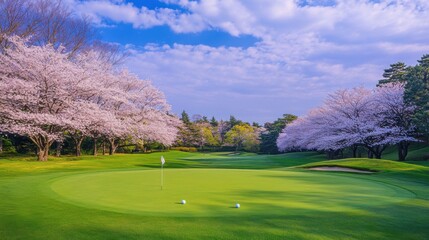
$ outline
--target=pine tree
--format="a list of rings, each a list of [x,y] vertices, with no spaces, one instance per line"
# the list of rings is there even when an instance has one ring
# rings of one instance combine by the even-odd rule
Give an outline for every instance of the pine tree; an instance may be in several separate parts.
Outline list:
[[[429,139],[429,54],[426,54],[419,60],[417,65],[409,69],[409,70],[406,76],[407,83],[405,87],[405,100],[417,106],[417,110],[414,119],[414,123],[417,127],[419,132],[425,135],[426,138]]]
[[[378,81],[380,82],[376,85],[378,86],[382,86],[383,84],[394,83],[404,83],[406,80],[406,75],[409,69],[409,67],[407,67],[405,63],[401,62],[397,62],[397,63],[392,64],[391,63],[390,68],[384,70],[383,77],[384,78]]]
[[[190,123],[190,119],[189,116],[185,111],[184,109],[183,112],[181,114],[181,119],[184,124],[188,124]]]
[[[218,122],[215,118],[214,116],[213,116],[210,121],[211,126],[216,127],[217,127],[219,123]]]

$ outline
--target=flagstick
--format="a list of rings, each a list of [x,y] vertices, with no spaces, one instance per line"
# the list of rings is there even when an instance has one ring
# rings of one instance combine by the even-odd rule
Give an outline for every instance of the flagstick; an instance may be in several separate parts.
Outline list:
[[[161,190],[163,190],[163,164],[161,164]]]
[[[165,160],[163,156],[161,156],[161,190],[163,190],[163,165],[165,164]]]

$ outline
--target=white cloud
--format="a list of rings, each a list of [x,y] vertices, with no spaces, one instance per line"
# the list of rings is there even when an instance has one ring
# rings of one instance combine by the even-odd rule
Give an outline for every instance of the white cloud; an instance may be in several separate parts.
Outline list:
[[[216,115],[225,118],[248,107],[259,108],[266,111],[268,107],[274,112],[292,112],[296,114],[304,114],[308,107],[316,105],[330,92],[335,89],[359,85],[370,87],[374,86],[381,73],[379,65],[371,63],[348,66],[341,63],[307,60],[305,56],[297,56],[299,50],[296,45],[289,45],[275,46],[269,45],[246,48],[195,46],[177,44],[171,47],[159,46],[152,46],[132,56],[127,65],[143,77],[151,79],[167,94],[174,103],[173,107],[178,112],[184,109],[190,109],[203,114],[212,114],[216,110]],[[243,118],[264,122],[274,117],[249,113]],[[209,113],[207,105],[213,108]],[[222,106],[227,109],[215,109]],[[267,102],[272,102],[268,105],[264,106]],[[322,47],[325,43],[320,43]]]
[[[165,91],[178,111],[189,108],[201,109],[200,114],[210,107],[198,106],[223,107],[224,114],[231,114],[247,105],[261,108],[261,115],[268,107],[279,116],[285,112],[303,114],[307,108],[318,104],[321,99],[334,89],[355,86],[373,86],[381,76],[383,69],[393,62],[402,61],[412,64],[423,54],[429,52],[429,1],[425,0],[328,0],[324,1],[304,0],[295,1],[291,0],[203,0],[199,1],[183,0],[163,0],[173,8],[149,9],[145,7],[138,7],[126,1],[93,0],[75,3],[75,8],[82,13],[92,16],[97,24],[104,24],[106,20],[132,24],[136,29],[164,25],[168,26],[176,33],[198,32],[215,29],[224,31],[233,36],[239,36],[245,34],[257,37],[261,42],[248,48],[197,46],[176,44],[171,46],[152,44],[132,47],[133,55],[128,63],[129,67],[142,76],[150,78]],[[273,120],[273,116],[257,119],[249,112],[244,118],[262,121]],[[207,101],[223,102],[218,105]]]
[[[149,9],[145,7],[138,7],[127,1],[90,0],[74,2],[73,6],[79,11],[92,17],[98,24],[106,20],[132,24],[136,28],[149,28],[154,26],[165,25],[169,26],[178,33],[197,32],[215,28],[221,29],[235,36],[242,34],[248,34],[263,38],[271,39],[283,34],[314,32],[323,37],[329,37],[352,41],[363,41],[368,38],[375,39],[394,37],[401,38],[408,37],[411,32],[414,37],[419,37],[429,34],[429,21],[425,21],[429,16],[429,1],[423,0],[381,0],[377,1],[359,0],[338,0],[335,4],[327,5],[315,5],[310,1],[278,0],[265,1],[261,0],[203,0],[199,1],[177,0],[170,0],[164,1],[172,6],[177,5],[183,9],[167,8]],[[298,4],[306,1],[307,5]]]

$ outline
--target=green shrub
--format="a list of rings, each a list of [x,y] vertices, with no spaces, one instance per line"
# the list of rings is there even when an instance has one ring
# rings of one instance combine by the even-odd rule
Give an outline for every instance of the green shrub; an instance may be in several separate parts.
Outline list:
[[[174,150],[186,152],[197,152],[198,150],[197,148],[193,147],[171,147],[171,150]]]
[[[6,138],[4,138],[0,137],[2,141],[2,151],[5,152],[12,153],[16,153],[16,150],[14,146],[13,145],[13,144],[10,139]]]

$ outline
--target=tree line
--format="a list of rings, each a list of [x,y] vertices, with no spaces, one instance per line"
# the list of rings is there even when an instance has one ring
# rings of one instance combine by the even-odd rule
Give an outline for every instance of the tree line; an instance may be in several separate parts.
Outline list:
[[[183,111],[180,118],[183,124],[179,128],[177,139],[174,144],[174,146],[194,147],[200,150],[211,151],[231,150],[238,151],[258,152],[272,154],[279,153],[276,144],[276,139],[283,128],[289,123],[298,118],[294,115],[290,114],[285,114],[273,122],[267,122],[262,126],[256,122],[250,123],[243,121],[232,116],[227,120],[218,120],[214,117],[210,118],[197,114],[190,117],[186,111]]]

